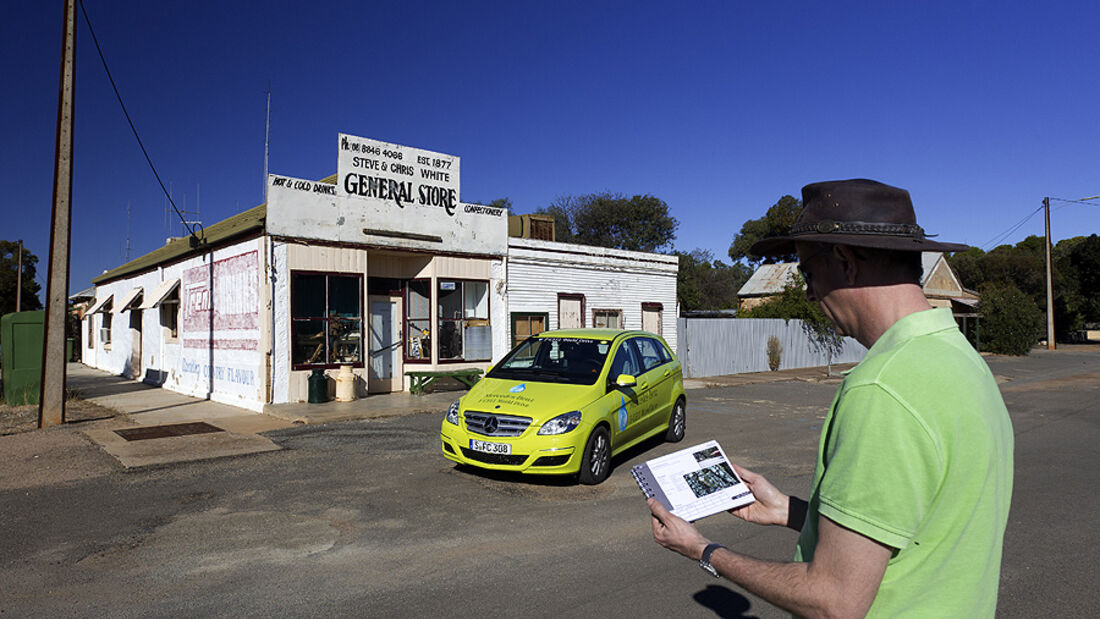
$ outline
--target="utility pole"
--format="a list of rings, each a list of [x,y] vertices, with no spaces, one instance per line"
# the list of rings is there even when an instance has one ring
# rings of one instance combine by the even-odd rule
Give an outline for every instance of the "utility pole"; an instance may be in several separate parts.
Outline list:
[[[21,296],[22,264],[23,242],[21,238],[18,242],[17,263],[17,276],[16,299],[15,312],[21,312]]]
[[[1052,269],[1051,250],[1050,213],[1050,197],[1044,197],[1043,202],[1045,217],[1045,239],[1046,285],[1047,315],[1047,336],[1048,350],[1056,350],[1055,340],[1054,330],[1053,307]]]
[[[75,62],[75,0],[65,0],[56,140],[51,233],[44,333],[43,360],[39,406],[39,429],[64,423],[66,367],[66,320],[68,288],[72,184]]]

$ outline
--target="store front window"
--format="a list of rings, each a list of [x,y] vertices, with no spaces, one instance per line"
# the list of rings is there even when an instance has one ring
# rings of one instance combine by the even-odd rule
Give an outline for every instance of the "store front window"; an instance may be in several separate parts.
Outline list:
[[[302,369],[349,364],[362,367],[362,275],[293,272],[291,280],[292,362],[295,369]]]
[[[405,361],[431,361],[431,355],[431,284],[430,280],[413,280],[408,283],[405,306],[406,312],[406,336]]]
[[[439,307],[439,360],[444,361],[450,360],[479,361],[491,359],[492,346],[491,329],[489,315],[488,282],[439,279],[438,283],[437,300]]]

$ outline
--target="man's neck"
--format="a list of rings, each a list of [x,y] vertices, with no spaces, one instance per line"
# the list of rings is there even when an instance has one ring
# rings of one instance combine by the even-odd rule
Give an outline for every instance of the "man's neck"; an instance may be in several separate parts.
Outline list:
[[[886,331],[905,316],[932,308],[920,287],[915,284],[897,284],[885,286],[876,286],[859,289],[861,295],[860,318],[857,331],[853,336],[866,348],[870,349]]]

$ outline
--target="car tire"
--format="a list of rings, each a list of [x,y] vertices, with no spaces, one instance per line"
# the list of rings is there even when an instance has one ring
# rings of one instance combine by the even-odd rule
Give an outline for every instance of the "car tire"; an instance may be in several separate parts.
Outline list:
[[[578,482],[587,485],[596,485],[606,480],[610,473],[611,465],[611,448],[610,435],[606,427],[600,425],[590,434],[584,450],[581,462],[581,468],[578,475]]]
[[[684,438],[686,430],[686,404],[684,398],[680,397],[676,402],[670,415],[668,428],[664,439],[668,442],[679,442]]]

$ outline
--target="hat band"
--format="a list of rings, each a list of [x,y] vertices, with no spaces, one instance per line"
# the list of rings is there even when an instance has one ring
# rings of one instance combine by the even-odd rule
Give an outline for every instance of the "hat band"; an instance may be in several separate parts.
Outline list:
[[[787,234],[791,236],[810,234],[826,234],[833,233],[907,237],[922,238],[926,236],[923,228],[915,224],[896,224],[872,222],[838,222],[831,220],[823,220],[815,223],[806,223],[793,225]]]

